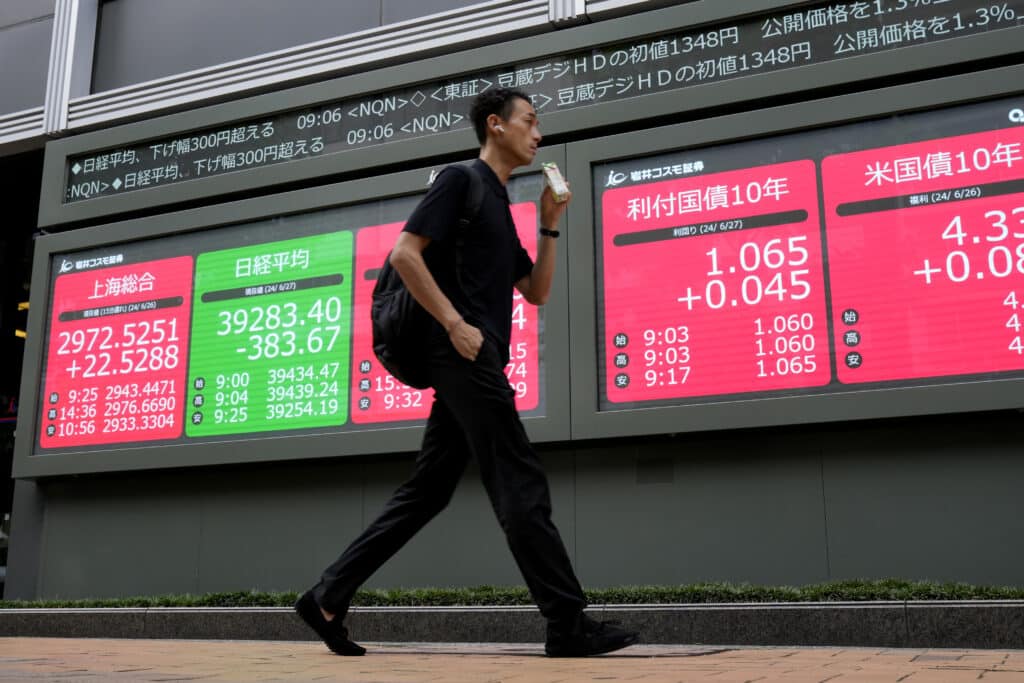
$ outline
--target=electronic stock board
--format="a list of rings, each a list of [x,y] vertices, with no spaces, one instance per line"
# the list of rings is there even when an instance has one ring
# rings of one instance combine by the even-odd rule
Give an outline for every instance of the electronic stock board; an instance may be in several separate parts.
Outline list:
[[[240,441],[263,440],[270,459],[275,448],[297,451],[275,437],[319,437],[324,454],[346,452],[347,443],[360,452],[414,448],[418,438],[395,437],[395,433],[418,433],[432,406],[432,391],[414,389],[398,382],[380,366],[372,351],[369,308],[377,273],[423,190],[393,192],[383,198],[365,197],[369,189],[423,187],[431,172],[426,170],[388,179],[291,194],[294,207],[324,202],[333,192],[361,198],[343,205],[259,216],[263,211],[290,204],[278,198],[260,198],[220,210],[219,217],[249,212],[255,220],[213,220],[209,209],[195,211],[194,229],[159,231],[144,239],[115,239],[108,225],[92,232],[105,236],[99,246],[56,248],[36,264],[47,276],[44,327],[40,338],[35,455],[99,455],[149,448],[172,453],[167,447],[213,444],[228,448]],[[547,419],[544,311],[514,294],[510,360],[505,369],[520,412],[528,424]],[[525,249],[536,256],[541,175],[527,171],[509,180],[510,211]],[[41,238],[41,244],[89,244],[90,238],[72,233]],[[339,434],[362,433],[362,439],[337,442]],[[138,233],[138,223],[122,226],[123,235]],[[173,226],[180,215],[155,219]]]
[[[520,318],[508,373],[534,436],[557,440],[1014,406],[1021,370],[1020,295],[1019,98],[1012,99],[1020,68],[1009,67],[941,80],[745,113],[570,144],[568,172],[576,194],[560,256],[572,280],[567,297],[557,287],[545,313]],[[16,471],[33,455],[85,455],[109,470],[135,466],[117,450],[161,453],[150,467],[274,458],[274,438],[285,435],[312,456],[336,454],[336,434],[345,433],[344,454],[410,449],[416,442],[375,435],[421,424],[430,397],[394,383],[371,360],[360,307],[374,263],[415,202],[410,191],[384,199],[373,180],[342,183],[369,189],[335,207],[319,198],[282,212],[269,197],[241,223],[216,209],[182,228],[170,227],[179,213],[153,219],[165,227],[143,240],[111,223],[47,245],[46,278],[32,287],[47,292],[45,323],[36,328],[38,363],[25,374],[39,391],[31,447],[21,438]],[[522,87],[533,93],[547,131],[562,133],[735,103],[750,111],[753,98],[803,91],[815,82],[839,84],[1014,51],[1024,5],[969,0],[785,3],[764,1],[736,20],[711,3],[694,3],[664,11],[687,26],[666,32],[655,13],[640,17],[643,36],[631,39],[627,20],[588,27],[567,38],[570,52],[554,57],[558,36],[524,39],[527,61],[479,55],[489,70],[433,80],[454,68],[449,56],[415,67],[422,83],[406,86],[402,69],[303,88],[209,108],[208,119],[188,113],[55,142],[47,153],[47,196],[40,214],[43,225],[343,172],[342,157],[369,167],[464,149],[466,98],[495,84]],[[536,207],[528,193],[512,199],[525,244],[535,228]],[[29,473],[88,471],[97,466],[59,464]],[[256,444],[255,450],[224,455],[239,442]]]
[[[590,172],[589,209],[594,228],[593,253],[593,283],[574,276],[573,301],[592,296],[593,311],[574,310],[574,329],[594,325],[594,356],[576,347],[573,386],[588,388],[576,405],[574,431],[609,433],[667,431],[1019,406],[1020,379],[1024,378],[1024,98],[1014,96],[753,139],[637,156],[631,150],[657,150],[657,144],[631,134],[570,147],[572,173]],[[754,121],[783,120],[796,109],[783,106],[772,114],[738,115],[705,127],[756,129]],[[835,99],[818,109],[878,108],[878,94]],[[701,129],[698,125],[662,129],[656,139],[683,139]]]

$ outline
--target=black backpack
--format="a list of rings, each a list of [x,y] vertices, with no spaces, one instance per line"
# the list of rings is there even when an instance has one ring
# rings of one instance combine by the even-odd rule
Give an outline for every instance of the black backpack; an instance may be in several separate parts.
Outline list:
[[[398,380],[418,390],[430,387],[425,355],[425,343],[431,331],[433,318],[410,294],[398,272],[390,265],[390,251],[379,273],[372,295],[371,315],[374,352],[381,364]],[[460,274],[462,261],[463,234],[478,213],[483,199],[483,185],[481,177],[471,165],[453,165],[467,173],[469,181],[456,238],[456,277],[461,286]]]

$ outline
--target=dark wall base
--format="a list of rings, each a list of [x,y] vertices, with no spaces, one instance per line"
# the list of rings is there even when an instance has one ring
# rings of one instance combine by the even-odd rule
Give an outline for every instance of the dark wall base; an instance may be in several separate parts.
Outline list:
[[[614,619],[641,631],[642,643],[677,644],[971,648],[1024,648],[1024,601],[978,602],[909,602],[593,607],[588,612],[598,619]],[[130,608],[122,609],[0,609],[0,637],[144,638],[193,639],[311,640],[315,637],[289,608]],[[543,642],[544,620],[533,607],[353,608],[346,622],[355,639],[366,642]]]

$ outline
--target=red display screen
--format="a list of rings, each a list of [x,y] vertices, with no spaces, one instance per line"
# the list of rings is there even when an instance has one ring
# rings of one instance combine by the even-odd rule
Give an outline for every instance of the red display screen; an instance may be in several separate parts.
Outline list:
[[[603,195],[604,298],[607,399],[615,403],[817,386],[829,382],[828,341],[815,168],[812,161],[797,161],[610,190]]]
[[[517,409],[521,412],[535,411],[540,405],[541,386],[540,349],[542,343],[539,322],[543,309],[527,303],[518,291],[513,290],[512,331],[510,341],[510,360],[504,370],[515,393]],[[521,243],[533,259],[536,259],[538,222],[536,202],[522,202],[511,205],[511,212]]]
[[[384,369],[373,352],[370,312],[373,291],[379,270],[404,226],[404,221],[359,229],[356,235],[355,283],[353,309],[352,402],[350,412],[353,422],[362,424],[427,419],[433,400],[433,389],[419,390],[400,382]]]
[[[826,208],[838,381],[847,384],[1024,369],[1021,323],[1024,289],[1024,157],[1021,129],[1014,128],[829,156],[821,163]]]
[[[833,394],[875,387],[914,386],[1024,376],[1024,114],[1017,102],[1004,100],[600,165],[593,168],[597,241],[599,410],[611,410],[775,396]]]
[[[187,256],[125,265],[116,265],[62,275],[56,278],[43,392],[39,443],[44,447],[64,447],[171,439],[182,433],[192,286],[193,260]]]
[[[429,415],[434,393],[432,389],[418,390],[400,382],[384,369],[373,354],[370,309],[377,274],[403,227],[403,222],[361,228],[356,235],[356,278],[353,307],[354,325],[352,367],[353,387],[351,413],[353,422],[359,424],[382,423],[424,419]],[[540,387],[538,309],[525,303],[520,294],[514,293],[510,359],[505,371],[516,394],[517,409],[522,413],[536,409],[539,405]],[[534,202],[523,202],[511,205],[512,216],[522,243],[532,257],[536,256],[537,208]]]

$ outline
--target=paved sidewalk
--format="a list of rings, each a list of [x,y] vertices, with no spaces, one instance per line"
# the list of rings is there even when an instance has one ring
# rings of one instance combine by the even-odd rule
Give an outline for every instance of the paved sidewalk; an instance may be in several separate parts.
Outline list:
[[[1024,651],[875,649],[865,648],[724,647],[648,645],[629,648],[620,653],[581,660],[557,660],[544,657],[540,645],[476,644],[369,644],[369,653],[363,658],[334,657],[319,643],[299,642],[0,638],[0,681],[344,681],[348,683],[389,683],[439,681],[455,683],[633,681],[652,683],[702,682],[731,683],[782,681],[821,683],[826,681],[903,683],[989,681],[1024,682]]]

